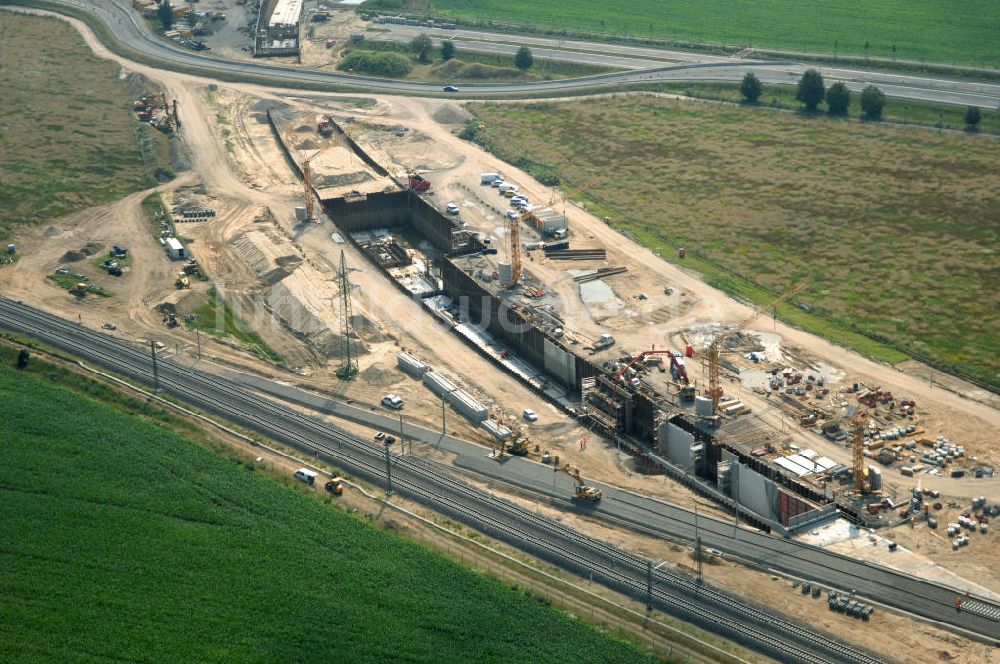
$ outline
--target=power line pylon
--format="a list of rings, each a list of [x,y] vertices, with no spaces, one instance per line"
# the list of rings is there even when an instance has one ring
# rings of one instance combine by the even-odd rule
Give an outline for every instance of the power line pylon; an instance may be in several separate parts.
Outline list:
[[[344,251],[341,250],[340,266],[338,274],[338,278],[341,296],[340,328],[341,340],[341,357],[343,361],[336,374],[340,379],[348,380],[358,373],[358,366],[355,357],[352,339],[352,318],[350,286]]]

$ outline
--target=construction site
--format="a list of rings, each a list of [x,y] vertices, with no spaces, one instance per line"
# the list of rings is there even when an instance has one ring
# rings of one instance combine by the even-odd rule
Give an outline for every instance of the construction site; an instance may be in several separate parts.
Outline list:
[[[163,341],[165,357],[209,363],[222,375],[252,374],[375,410],[397,408],[409,421],[476,442],[501,475],[509,456],[527,457],[572,478],[580,506],[607,501],[594,479],[697,510],[750,529],[815,543],[996,598],[1000,593],[990,521],[999,511],[996,398],[970,396],[957,378],[940,387],[861,357],[775,320],[774,308],[815,285],[803,282],[762,309],[727,298],[683,267],[684,248],[666,262],[573,201],[589,187],[611,175],[552,189],[456,136],[469,114],[456,102],[382,96],[360,105],[355,98],[264,90],[250,85],[209,85],[146,70],[163,88],[135,100],[135,116],[183,142],[190,168],[155,192],[163,203],[151,219],[138,194],[18,237],[19,269],[0,271],[4,292],[130,339]],[[91,282],[114,293],[99,299],[85,290],[70,295],[46,278],[69,264],[66,256],[88,243],[107,251],[128,246],[129,262],[123,274],[98,273]],[[302,0],[270,0],[259,4],[254,56],[295,55],[299,48]],[[612,532],[618,542],[645,550],[664,545],[642,534],[599,524],[583,512],[566,518],[585,532]],[[211,305],[255,340],[224,328],[203,336],[196,324]],[[717,572],[735,587],[752,586],[759,574],[725,563]],[[760,591],[760,600],[783,605],[787,590]],[[853,629],[845,617],[834,617],[831,629]],[[446,461],[447,453],[427,447],[421,454]],[[534,504],[531,498],[511,490],[511,500]]]

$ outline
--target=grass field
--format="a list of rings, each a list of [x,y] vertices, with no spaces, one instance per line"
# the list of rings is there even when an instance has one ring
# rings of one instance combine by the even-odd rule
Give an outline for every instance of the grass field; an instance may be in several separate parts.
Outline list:
[[[319,661],[506,662],[648,661],[638,651],[524,595],[254,472],[253,467],[225,459],[165,429],[39,379],[47,370],[31,366],[23,373],[9,368],[12,352],[3,351],[0,372],[0,524],[0,660],[24,662],[102,662],[106,661],[205,662]]]
[[[281,362],[283,358],[265,344],[261,338],[236,317],[232,309],[218,293],[214,288],[208,290],[208,300],[194,310],[195,321],[188,323],[188,327],[200,329],[208,334],[221,338],[230,337],[257,353],[263,358],[276,362]]]
[[[430,63],[420,63],[406,43],[390,41],[366,40],[353,45],[352,50],[367,51],[392,52],[404,55],[409,59],[412,69],[405,79],[447,83],[552,80],[587,76],[614,71],[614,68],[555,60],[536,58],[530,70],[523,72],[514,67],[513,56],[459,50],[451,61],[442,61],[439,48],[431,52]]]
[[[361,9],[461,18],[487,27],[492,23],[536,26],[557,35],[563,31],[598,32],[680,42],[703,42],[831,53],[852,54],[1000,67],[1000,51],[995,47],[1000,29],[1000,16],[994,0],[970,0],[959,5],[938,0],[883,0],[871,3],[865,0],[707,0],[699,3],[682,0],[633,0],[622,5],[594,0],[575,1],[570,9],[562,0],[368,0]]]
[[[674,261],[678,245],[688,249],[686,264],[704,273],[711,284],[763,304],[803,279],[812,285],[797,301],[811,308],[813,316],[787,308],[788,318],[800,326],[891,363],[912,355],[1000,389],[1000,256],[1000,172],[996,168],[997,142],[992,138],[937,133],[926,129],[896,127],[705,103],[628,97],[563,103],[470,105],[486,128],[475,139],[507,161],[528,164],[567,183],[580,183],[602,173],[615,175],[586,194],[593,211]]]
[[[155,183],[158,167],[163,175],[170,156],[167,138],[132,119],[130,96],[115,64],[95,58],[74,29],[58,19],[4,13],[0,28],[0,113],[0,242],[14,233],[19,226],[43,222],[76,210],[106,202]]]

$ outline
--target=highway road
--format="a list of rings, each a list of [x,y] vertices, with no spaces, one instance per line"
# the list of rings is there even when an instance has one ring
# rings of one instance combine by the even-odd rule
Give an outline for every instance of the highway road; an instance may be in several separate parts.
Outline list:
[[[794,619],[782,616],[673,570],[653,569],[653,563],[578,533],[553,520],[535,514],[450,476],[438,464],[415,455],[403,456],[381,450],[373,441],[359,439],[333,426],[256,395],[224,379],[162,359],[155,378],[164,393],[258,433],[326,461],[376,484],[385,485],[390,466],[393,491],[422,503],[440,513],[570,571],[641,600],[645,599],[654,607],[785,662],[828,664],[847,662],[874,664],[882,660]],[[0,327],[25,334],[150,386],[154,382],[153,364],[147,351],[103,333],[94,331],[0,296]]]
[[[664,49],[465,30],[428,29],[384,23],[380,28],[388,30],[369,38],[382,41],[408,42],[422,32],[429,34],[437,46],[444,39],[454,41],[457,50],[508,55],[512,56],[522,44],[530,46],[535,57],[634,70],[662,68],[666,65],[686,66],[710,64],[717,66],[681,75],[678,71],[658,74],[665,80],[699,80],[710,81],[739,80],[747,69],[735,73],[724,65],[744,66],[754,71],[763,82],[775,84],[795,83],[806,69],[815,68],[821,72],[828,83],[843,81],[851,91],[859,92],[870,84],[878,86],[889,96],[908,99],[995,109],[1000,107],[1000,85],[977,81],[968,81],[788,62],[762,68],[740,58]]]
[[[601,62],[593,56],[596,48],[609,64],[615,59],[649,60],[651,65],[660,59],[684,61],[680,64],[668,64],[576,79],[498,84],[463,84],[456,98],[517,96],[522,97],[549,97],[597,88],[619,88],[637,84],[674,81],[737,81],[748,71],[753,71],[766,83],[793,83],[806,67],[792,62],[757,61],[688,54],[646,48],[572,42],[573,50],[566,47],[567,42],[540,38],[516,37],[518,41],[547,42],[546,47],[560,52],[560,58],[583,52],[582,44],[589,50],[588,61]],[[273,64],[261,59],[250,62],[223,59],[207,53],[196,53],[152,35],[144,22],[121,0],[49,0],[53,3],[83,9],[103,21],[122,44],[162,68],[191,70],[204,75],[231,78],[267,77],[269,83],[323,88],[340,87],[388,94],[443,95],[439,85],[315,71]],[[878,84],[888,96],[953,104],[996,108],[1000,102],[1000,86],[977,82],[824,68],[827,77],[845,80],[851,90],[859,90],[869,83]],[[492,42],[491,48],[502,48],[502,40],[510,41],[513,36],[460,31],[480,43]],[[652,57],[651,50],[667,57]],[[16,0],[2,0],[7,4],[15,4]]]
[[[955,590],[871,564],[857,561],[791,540],[777,538],[703,516],[698,519],[698,530],[704,544],[766,568],[778,569],[843,590],[857,590],[861,596],[923,616],[992,641],[1000,641],[1000,605],[976,597],[977,612],[954,610]],[[384,483],[384,467],[373,442],[347,435],[339,429],[257,395],[231,381],[165,360],[159,362],[161,386],[171,395],[276,440],[310,453],[321,453],[343,469],[379,483]],[[0,296],[0,327],[23,333],[146,384],[153,384],[149,353],[110,335],[88,329]],[[605,499],[589,508],[594,518],[604,518],[687,541],[694,539],[694,514],[681,508],[605,484]],[[455,438],[467,446],[454,462],[459,468],[545,496],[567,509],[578,510],[582,507],[566,500],[571,493],[571,483],[548,467],[522,459],[512,459],[502,465],[486,458],[481,448]],[[477,492],[450,476],[449,467],[412,455],[396,457],[393,469],[420,467],[447,488],[429,482],[427,496],[413,489],[406,494],[491,535],[499,536],[489,525],[451,514],[450,502],[438,500],[446,489],[463,491],[462,505],[471,497],[494,506],[503,503],[504,519],[527,518],[520,509],[483,492]],[[539,543],[533,535],[511,543],[579,573],[579,567],[537,549]],[[433,444],[441,439],[438,432],[408,427],[406,434]],[[337,403],[318,396],[317,410],[336,410]],[[396,419],[379,414],[378,426],[389,430]],[[641,586],[643,561],[618,551],[637,566]],[[626,581],[610,576],[603,581],[618,589]],[[664,582],[677,582],[677,572],[663,572]],[[576,533],[563,535],[590,541]],[[592,544],[604,551],[604,543]],[[511,533],[502,536],[510,542]]]

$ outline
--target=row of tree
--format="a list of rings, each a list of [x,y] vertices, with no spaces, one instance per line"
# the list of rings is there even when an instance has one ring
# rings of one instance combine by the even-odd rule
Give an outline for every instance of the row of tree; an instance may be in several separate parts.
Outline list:
[[[410,46],[420,62],[429,62],[433,46],[432,39],[426,34],[422,33],[411,41]],[[518,49],[514,57],[514,64],[520,71],[526,71],[533,66],[533,55],[529,47],[523,46]],[[456,48],[452,40],[443,40],[441,47],[441,58],[446,61],[456,57]]]
[[[828,113],[835,116],[844,116],[848,114],[851,101],[851,93],[844,82],[837,82],[827,88],[820,72],[812,69],[805,71],[797,84],[796,99],[804,104],[806,111],[815,112],[821,102],[826,101]],[[869,85],[862,91],[860,101],[863,116],[867,119],[874,120],[880,119],[886,103],[886,97],[880,89],[873,85]],[[748,72],[744,77],[740,86],[740,93],[746,103],[756,104],[763,92],[763,85],[754,73]],[[981,121],[981,110],[977,107],[971,106],[966,109],[965,121],[968,126],[975,127]]]

